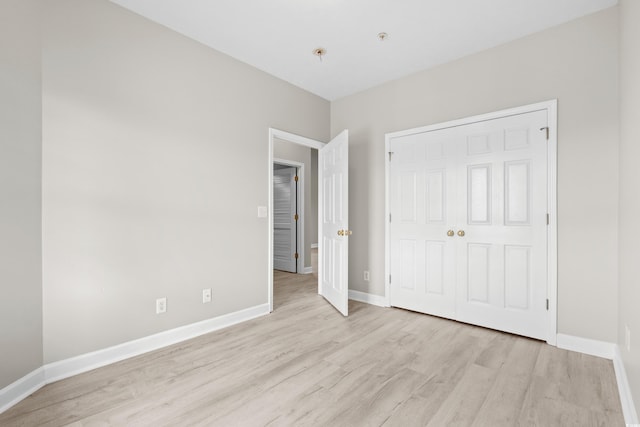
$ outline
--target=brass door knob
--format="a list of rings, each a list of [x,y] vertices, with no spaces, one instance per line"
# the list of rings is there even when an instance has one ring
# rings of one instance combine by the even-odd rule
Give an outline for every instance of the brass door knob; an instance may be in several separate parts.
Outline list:
[[[455,234],[453,230],[448,230],[447,232],[447,236],[451,237],[455,235],[453,234]]]
[[[349,236],[353,234],[354,233],[350,230],[338,230],[337,234],[340,236]]]
[[[338,230],[337,234],[340,236],[344,236],[344,230]]]
[[[457,235],[461,237],[465,236],[465,234],[464,230],[459,230],[457,234],[459,234]]]

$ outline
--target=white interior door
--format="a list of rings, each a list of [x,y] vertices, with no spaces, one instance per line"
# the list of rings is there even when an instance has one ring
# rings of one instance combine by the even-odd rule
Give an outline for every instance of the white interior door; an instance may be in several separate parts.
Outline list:
[[[547,264],[547,155],[546,133],[540,129],[547,127],[547,111],[538,111],[394,138],[388,144],[392,155],[389,167],[390,244],[390,301],[391,305],[536,338],[546,338]]]
[[[458,217],[456,234],[457,248],[457,320],[540,339],[546,338],[547,265],[547,149],[546,132],[540,130],[547,126],[547,111],[538,111],[467,125],[459,141],[458,172]]]
[[[390,142],[391,160],[389,183],[391,220],[390,227],[391,282],[390,305],[449,318],[455,319],[455,240],[446,234],[454,225],[456,220],[455,190],[456,174],[456,146],[449,143],[456,127],[442,132],[425,132],[394,139]]]
[[[296,172],[296,168],[292,167],[277,169],[273,171],[273,211],[274,215],[273,238],[273,268],[279,270],[295,273],[297,264],[296,253],[297,231],[297,222],[295,218],[296,212],[296,185],[295,180]]]
[[[319,193],[319,249],[318,253],[319,273],[319,293],[346,317],[348,313],[348,237],[351,233],[348,228],[348,131],[344,130],[323,148],[319,150],[318,157],[319,164],[318,171]]]

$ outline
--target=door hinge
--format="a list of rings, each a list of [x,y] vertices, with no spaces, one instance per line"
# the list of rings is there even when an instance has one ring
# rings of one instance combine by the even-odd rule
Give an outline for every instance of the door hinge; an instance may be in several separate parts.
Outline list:
[[[294,216],[294,220],[297,221],[298,221],[299,217],[298,214],[295,214]]]
[[[294,181],[297,182],[298,182],[299,179],[297,175],[294,177]]]
[[[393,283],[392,282],[392,277],[393,276],[389,275],[389,284]]]
[[[548,212],[546,215],[546,224],[549,225],[550,223],[550,216]]]
[[[549,140],[549,127],[543,127],[539,129],[541,130],[539,131],[541,131],[545,130],[546,132],[546,140]]]
[[[389,217],[389,221],[391,224],[392,220],[392,215],[390,212]]]
[[[394,153],[395,152],[390,152],[388,153],[389,157],[389,161],[393,160],[392,159],[392,156]]]
[[[546,299],[546,309],[548,312],[549,308],[549,299]]]
[[[294,258],[297,259],[299,258],[299,254],[297,252],[294,254]]]

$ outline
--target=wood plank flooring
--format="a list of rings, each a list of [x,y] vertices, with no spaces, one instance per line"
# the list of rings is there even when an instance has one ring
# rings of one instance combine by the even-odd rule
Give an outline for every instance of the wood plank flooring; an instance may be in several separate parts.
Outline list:
[[[316,277],[275,272],[275,311],[270,315],[48,385],[1,415],[0,426],[183,426],[569,426],[624,426],[613,368],[610,361],[563,350],[532,340],[403,310],[381,308],[351,301],[349,305],[350,317],[344,318],[318,295]]]

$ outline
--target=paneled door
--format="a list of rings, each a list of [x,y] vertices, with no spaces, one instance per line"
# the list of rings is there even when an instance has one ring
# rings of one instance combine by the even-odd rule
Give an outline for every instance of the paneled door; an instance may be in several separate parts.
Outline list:
[[[319,174],[318,178],[319,186],[319,272],[320,294],[338,310],[343,316],[348,316],[348,239],[350,234],[348,216],[348,131],[344,130],[323,148],[319,150]]]
[[[436,132],[417,133],[392,140],[390,146],[390,163],[389,192],[391,213],[390,224],[391,305],[448,318],[455,318],[455,240],[447,234],[456,220],[456,198],[457,148],[454,138],[457,127]]]
[[[390,301],[391,305],[540,339],[546,338],[547,269],[547,112],[543,110],[394,138],[390,142],[391,159],[389,167],[390,229]]]
[[[547,116],[546,110],[468,125],[459,141],[456,237],[457,243],[457,320],[536,338],[546,338],[547,264],[547,142],[546,138]]]
[[[273,213],[274,217],[273,234],[273,268],[279,270],[296,273],[297,271],[296,246],[297,239],[296,202],[296,186],[295,177],[298,170],[294,167],[288,167],[273,170]]]

